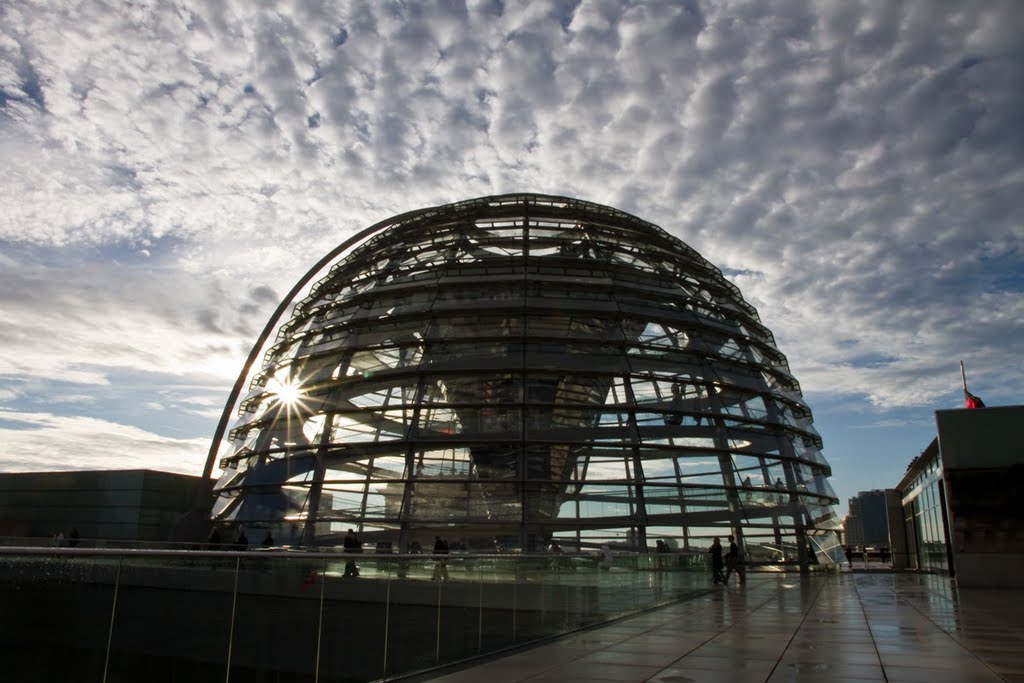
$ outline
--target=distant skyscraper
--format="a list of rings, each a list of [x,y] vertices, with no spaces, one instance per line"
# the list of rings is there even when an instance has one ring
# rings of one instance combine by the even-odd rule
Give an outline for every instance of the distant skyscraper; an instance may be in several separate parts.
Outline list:
[[[864,532],[862,523],[859,517],[853,513],[848,513],[843,522],[844,532],[844,544],[853,547],[864,545]]]
[[[739,532],[754,559],[812,561],[836,550],[835,497],[812,417],[786,359],[753,308],[717,268],[663,229],[610,207],[559,197],[516,193],[405,213],[369,228],[328,254],[298,283],[268,325],[235,390],[240,389],[260,351],[265,353],[244,397],[231,396],[208,462],[223,467],[212,512],[215,520],[258,526],[297,526],[304,543],[332,543],[348,527],[357,527],[364,541],[426,544],[439,534],[470,548],[540,550],[555,540],[565,549],[597,548],[608,543],[641,550],[662,539],[678,547],[705,547],[711,536]],[[237,402],[238,416],[226,455],[216,460],[219,442]],[[279,328],[279,319],[311,279],[320,277]],[[273,328],[278,330],[272,345],[261,348]]]
[[[881,490],[861,491],[854,497],[849,499],[849,514],[847,518],[847,543],[851,545],[880,546],[889,544],[889,532],[886,503],[886,492]]]

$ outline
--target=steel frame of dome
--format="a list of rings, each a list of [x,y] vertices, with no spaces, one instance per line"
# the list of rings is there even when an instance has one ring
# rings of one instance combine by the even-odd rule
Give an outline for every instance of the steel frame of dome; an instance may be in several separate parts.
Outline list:
[[[293,287],[264,329],[231,393],[210,449],[205,475],[211,474],[231,414],[238,408],[212,506],[213,521],[269,528],[310,545],[332,544],[347,527],[359,528],[364,541],[388,543],[402,550],[440,534],[470,549],[542,550],[555,540],[564,548],[584,550],[605,545],[642,550],[660,538],[676,549],[704,548],[711,537],[736,533],[752,560],[798,562],[801,566],[838,558],[836,500],[812,415],[772,335],[734,285],[698,253],[657,226],[610,207],[563,197],[513,193],[414,211],[375,224],[329,252]],[[280,327],[279,320],[303,289],[327,269]],[[277,340],[263,352],[274,328]],[[237,401],[250,376],[249,392]]]

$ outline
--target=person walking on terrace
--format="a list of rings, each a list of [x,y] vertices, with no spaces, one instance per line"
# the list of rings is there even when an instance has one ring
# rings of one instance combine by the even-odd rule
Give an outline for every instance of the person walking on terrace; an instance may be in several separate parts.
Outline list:
[[[723,583],[728,583],[728,580],[736,569],[738,558],[738,548],[735,542],[733,535],[728,535],[729,547],[725,554],[724,560],[725,564],[725,570],[723,578]]]
[[[733,535],[728,535],[729,544],[729,548],[726,554],[725,559],[726,569],[723,582],[727,582],[734,571],[737,574],[739,585],[745,584],[745,568],[741,560],[739,549],[737,544]]]
[[[713,579],[713,583],[717,585],[724,582],[723,569],[723,550],[718,536],[714,537],[709,552],[711,556]]]

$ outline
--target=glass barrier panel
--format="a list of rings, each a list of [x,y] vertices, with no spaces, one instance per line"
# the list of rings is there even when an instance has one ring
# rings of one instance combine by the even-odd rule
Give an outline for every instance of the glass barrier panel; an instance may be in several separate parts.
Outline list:
[[[329,558],[326,562],[326,570],[323,582],[323,605],[320,634],[319,681],[339,682],[376,680],[382,677],[388,640],[389,598],[393,574],[397,568],[392,559],[383,555],[352,553]]]
[[[312,681],[316,675],[325,559],[303,557],[301,553],[267,553],[246,553],[237,558],[238,571],[233,624],[231,628],[230,679],[249,682]],[[321,676],[319,681],[334,681],[329,677]]]
[[[435,566],[431,582],[437,586],[438,609],[435,624],[437,635],[437,663],[444,664],[458,661],[476,655],[479,641],[479,589],[478,576],[475,566],[477,558],[451,555],[441,555],[434,558]]]
[[[645,555],[609,552],[514,554],[351,553],[284,550],[241,552],[146,550],[10,548],[0,551],[0,652],[11,680],[118,681],[316,681],[347,683],[404,675],[566,633],[710,590],[706,553],[664,553]]]
[[[110,652],[105,681],[130,683],[142,680],[186,680],[192,683],[224,680],[232,622],[233,593],[236,579],[236,559],[226,554],[222,557],[215,553],[192,553],[141,555],[124,552],[119,559],[120,567],[113,624],[110,634]],[[93,560],[100,563],[108,558],[102,557]]]
[[[478,635],[477,652],[489,652],[502,649],[515,642],[516,636],[517,585],[514,579],[515,575],[510,559],[493,556],[479,557],[475,562],[476,579],[478,592]]]
[[[396,560],[389,584],[387,623],[387,650],[386,675],[394,675],[428,669],[440,663],[440,629],[446,628],[449,620],[445,604],[446,596],[444,590],[453,577],[450,568],[450,555],[447,560],[430,554],[403,554]]]
[[[82,680],[101,681],[103,677],[119,561],[117,556],[98,558],[74,554],[64,551],[60,554],[7,554],[0,556],[0,656],[3,662],[4,681],[71,681]]]

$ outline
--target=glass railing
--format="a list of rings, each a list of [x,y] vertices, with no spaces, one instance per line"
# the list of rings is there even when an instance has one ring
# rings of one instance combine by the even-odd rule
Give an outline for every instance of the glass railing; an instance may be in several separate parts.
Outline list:
[[[6,680],[119,681],[306,681],[345,682],[383,680],[526,644],[703,593],[708,588],[703,556],[683,554],[633,555],[446,555],[353,554],[292,551],[194,551],[145,549],[0,547],[0,648]]]

